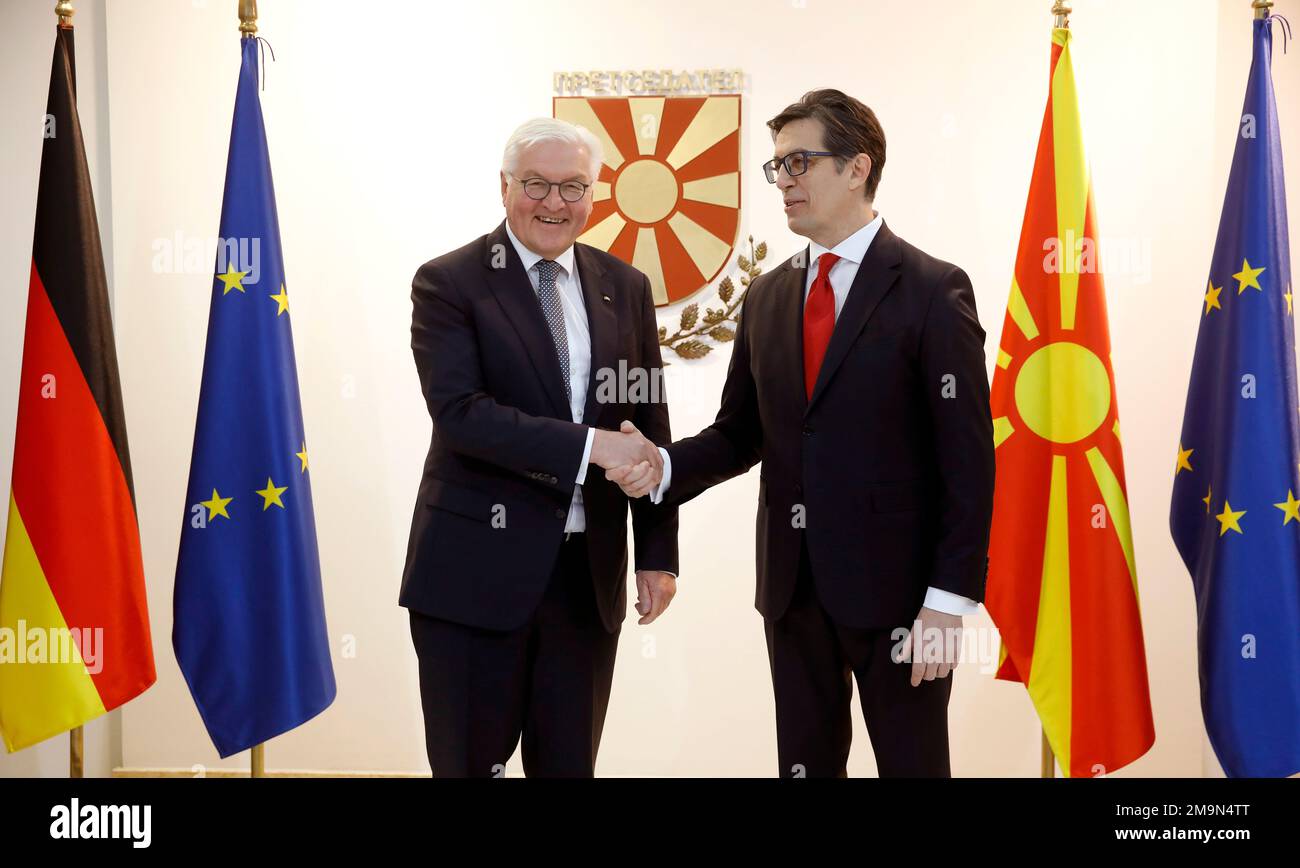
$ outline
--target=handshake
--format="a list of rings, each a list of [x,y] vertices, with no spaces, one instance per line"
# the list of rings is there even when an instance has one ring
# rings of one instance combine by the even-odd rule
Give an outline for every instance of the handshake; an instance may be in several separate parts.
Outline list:
[[[606,470],[605,478],[618,484],[628,497],[638,498],[647,494],[660,483],[663,473],[663,459],[655,444],[643,436],[630,421],[623,421],[618,432],[599,429],[595,431],[590,461]]]

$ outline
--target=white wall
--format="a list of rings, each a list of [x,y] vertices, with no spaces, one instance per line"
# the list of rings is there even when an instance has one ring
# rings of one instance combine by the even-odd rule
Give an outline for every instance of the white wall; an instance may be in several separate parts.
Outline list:
[[[888,160],[877,206],[898,234],[970,272],[994,358],[1048,83],[1050,1],[1014,0],[923,9],[912,2],[758,0],[744,5],[663,0],[650,7],[571,0],[541,8],[521,1],[404,4],[401,17],[378,5],[359,19],[351,2],[263,0],[261,32],[275,46],[263,96],[287,264],[339,698],[320,718],[267,746],[272,768],[421,770],[425,764],[415,663],[404,611],[396,606],[406,534],[430,428],[409,351],[409,281],[417,265],[488,230],[502,219],[496,172],[502,142],[519,120],[550,113],[551,72],[562,69],[742,67],[749,78],[742,113],[742,235],[768,241],[773,265],[799,248],[757,166],[771,151],[762,122],[808,88],[836,85],[875,107],[889,137]],[[1151,272],[1108,275],[1111,326],[1157,733],[1154,749],[1121,775],[1201,775],[1203,734],[1197,695],[1193,599],[1167,531],[1168,495],[1204,276],[1209,261],[1251,46],[1249,0],[1186,2],[1177,12],[1120,0],[1076,4],[1074,52],[1101,236],[1132,240],[1151,253]],[[207,261],[196,274],[159,274],[152,267],[154,240],[216,234],[239,51],[234,1],[113,0],[107,4],[107,96],[111,104],[112,179],[95,173],[97,192],[114,189],[111,243],[121,363],[160,682],[122,712],[122,763],[137,767],[244,766],[247,756],[219,763],[180,677],[170,646],[171,591],[191,446],[211,281]],[[752,607],[755,473],[707,493],[682,509],[680,593],[666,616],[648,629],[626,621],[598,772],[605,775],[771,775],[776,761],[771,692],[760,619]],[[1023,688],[992,679],[972,665],[958,672],[951,706],[953,767],[958,775],[1037,775],[1039,728]],[[17,289],[0,302],[0,420],[13,416],[22,311],[39,139],[0,131],[14,181],[0,263]],[[689,435],[711,422],[729,354],[724,348],[701,362],[674,364],[669,386],[675,434]],[[39,15],[25,12],[7,31],[6,90],[38,116],[49,62]],[[1295,64],[1279,53],[1275,72],[1289,157],[1300,135]],[[859,712],[850,774],[875,773]],[[12,431],[0,425],[0,450],[11,449]],[[347,636],[356,639],[354,659],[340,654]]]

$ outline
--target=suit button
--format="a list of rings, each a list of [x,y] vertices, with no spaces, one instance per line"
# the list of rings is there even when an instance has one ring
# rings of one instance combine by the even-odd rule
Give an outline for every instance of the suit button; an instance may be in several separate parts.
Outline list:
[[[810,436],[814,433],[814,429],[810,426],[803,426],[802,432],[804,436]]]
[[[567,513],[565,509],[560,508],[555,510],[555,515],[557,519],[564,519]]]

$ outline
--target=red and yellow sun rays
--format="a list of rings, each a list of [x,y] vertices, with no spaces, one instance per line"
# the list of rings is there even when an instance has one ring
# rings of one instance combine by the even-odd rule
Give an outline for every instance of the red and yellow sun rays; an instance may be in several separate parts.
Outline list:
[[[1053,31],[1051,89],[1038,147],[991,394],[998,462],[986,605],[1004,641],[997,677],[1025,682],[1062,769],[1070,777],[1109,773],[1141,756],[1154,742],[1103,280],[1097,268],[1094,215],[1069,47],[1070,31]]]
[[[740,189],[739,174],[740,96],[687,97],[554,98],[554,116],[589,128],[603,142],[604,160],[596,187],[592,214],[580,241],[606,251],[637,267],[649,277],[657,306],[682,300],[707,285],[719,274],[731,256],[739,224]]]

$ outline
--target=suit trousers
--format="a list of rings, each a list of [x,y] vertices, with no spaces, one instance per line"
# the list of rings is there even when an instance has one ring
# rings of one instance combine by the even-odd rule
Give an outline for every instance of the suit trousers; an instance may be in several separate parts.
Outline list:
[[[779,773],[781,777],[846,777],[851,740],[851,703],[853,679],[857,682],[863,714],[881,777],[950,777],[947,711],[953,675],[911,686],[911,663],[893,663],[889,653],[898,640],[893,628],[871,629],[849,628],[834,622],[819,601],[805,543],[801,554],[796,589],[787,611],[778,619],[764,619],[776,708]]]
[[[610,694],[618,636],[606,631],[596,606],[585,535],[577,532],[563,542],[543,599],[525,625],[507,632],[482,629],[410,612],[411,632],[419,663],[419,677],[429,761],[434,777],[501,777],[522,736],[522,762],[528,777],[592,777]]]

